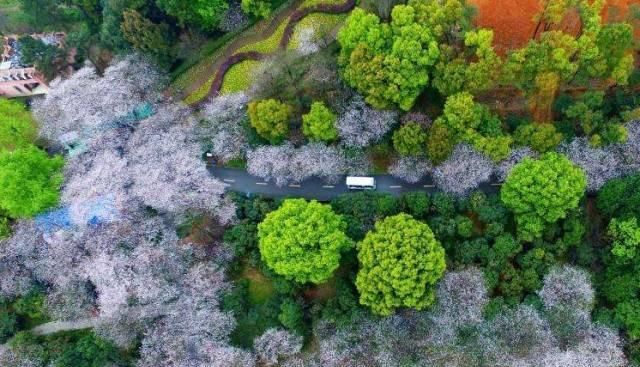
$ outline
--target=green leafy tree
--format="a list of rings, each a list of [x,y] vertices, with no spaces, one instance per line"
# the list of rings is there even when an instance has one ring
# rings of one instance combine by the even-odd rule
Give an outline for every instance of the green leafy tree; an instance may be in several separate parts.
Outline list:
[[[303,199],[289,199],[284,201],[280,208],[268,214],[264,220],[258,226],[259,249],[265,263],[278,274],[301,283],[320,283],[328,279],[339,265],[342,251],[352,247],[352,241],[345,235],[346,224],[342,217],[334,213],[330,206],[313,201],[308,202]]]
[[[439,56],[438,44],[433,36],[430,28],[419,22],[416,9],[408,5],[398,5],[392,9],[391,23],[381,23],[378,17],[359,8],[355,9],[349,16],[338,34],[338,40],[341,46],[339,61],[343,68],[343,77],[345,81],[364,95],[367,102],[377,108],[389,108],[395,105],[408,111],[429,81],[429,72]]]
[[[565,157],[556,153],[547,153],[538,160],[526,158],[514,167],[507,178],[501,190],[501,198],[507,207],[515,213],[519,237],[526,241],[531,241],[541,236],[546,226],[566,216],[568,211],[577,207],[586,189],[586,174]]]
[[[0,208],[6,212],[9,217],[16,218],[30,217],[57,204],[59,196],[59,188],[62,182],[62,175],[60,171],[64,163],[62,158],[58,156],[51,158],[44,152],[33,146],[20,148],[10,152],[6,151],[0,152],[0,200]]]
[[[143,52],[151,55],[162,64],[168,64],[172,59],[171,37],[168,25],[163,23],[161,24],[155,24],[143,16],[138,11],[131,9],[123,11],[123,21],[121,25],[121,30],[124,38],[137,49]]]
[[[612,247],[611,251],[613,255],[617,257],[620,261],[624,262],[638,258],[638,251],[640,247],[640,227],[638,224],[637,218],[633,217],[625,220],[612,219],[608,227],[608,234],[612,240]]]
[[[336,115],[327,108],[323,102],[314,102],[311,106],[309,113],[302,116],[303,122],[303,133],[312,141],[319,141],[330,142],[338,138],[338,132],[335,123],[337,119]]]
[[[503,134],[502,127],[502,123],[499,118],[490,112],[487,107],[475,102],[473,96],[468,92],[461,92],[448,97],[444,107],[442,115],[435,121],[435,124],[440,124],[448,129],[452,133],[452,137],[455,143],[462,142],[466,142],[472,145],[478,150],[484,153],[495,161],[499,161],[506,158],[509,154],[512,141],[511,137]]]
[[[562,134],[556,130],[555,126],[551,123],[532,123],[519,126],[514,133],[515,142],[520,145],[527,146],[540,153],[545,153],[554,150],[559,145],[563,138]]]
[[[598,91],[588,91],[568,105],[562,108],[562,112],[568,122],[570,123],[579,131],[590,138],[590,144],[596,147],[617,143],[624,143],[627,139],[627,131],[625,127],[618,123],[615,119],[608,121],[603,111],[604,99],[604,92]]]
[[[494,85],[498,78],[502,62],[501,58],[497,55],[493,47],[493,30],[482,29],[475,31],[470,31],[465,34],[463,45],[458,46],[446,44],[440,44],[440,60],[435,68],[433,85],[442,95],[449,96],[464,91],[474,93],[489,89]]]
[[[609,217],[615,216],[621,218],[636,217],[640,217],[640,190],[637,189],[640,187],[640,174],[630,176],[608,181],[601,189],[598,193],[597,202],[597,206],[601,213]]]
[[[393,313],[396,308],[407,307],[422,310],[435,302],[434,286],[445,272],[445,252],[427,224],[418,221],[406,214],[398,214],[376,223],[375,229],[369,232],[358,246],[358,258],[361,266],[356,278],[356,285],[360,293],[360,303],[370,307],[374,313],[385,316]]]
[[[301,335],[304,327],[303,316],[304,316],[302,308],[298,303],[291,299],[287,299],[280,305],[280,312],[278,315],[278,319],[284,327],[288,329],[297,332]]]
[[[21,103],[5,99],[0,99],[0,150],[13,150],[19,147],[25,146],[35,141],[37,134],[37,126],[35,121],[31,115]]]
[[[248,105],[248,112],[251,124],[255,128],[259,135],[270,141],[273,145],[279,143],[287,136],[289,129],[289,121],[291,117],[292,111],[291,107],[274,99],[265,99],[267,100],[253,101]]]
[[[453,151],[455,143],[454,135],[452,131],[440,121],[436,121],[429,130],[427,141],[427,155],[433,164],[438,164],[443,162],[450,156]]]
[[[51,364],[55,367],[65,367],[69,366],[80,367],[95,367],[123,363],[120,353],[114,344],[98,337],[93,333],[81,337],[75,343],[65,346],[61,353]]]
[[[242,10],[247,14],[255,16],[259,18],[266,18],[270,15],[272,10],[271,7],[271,3],[267,0],[241,0],[241,6]]]
[[[156,0],[157,6],[169,15],[177,18],[181,25],[188,25],[197,27],[206,30],[213,30],[218,24],[224,13],[228,8],[228,3],[224,0],[194,0],[190,1],[178,0]]]
[[[409,122],[394,132],[392,139],[395,150],[400,154],[404,156],[413,156],[422,154],[426,148],[427,135],[419,124],[414,122]]]

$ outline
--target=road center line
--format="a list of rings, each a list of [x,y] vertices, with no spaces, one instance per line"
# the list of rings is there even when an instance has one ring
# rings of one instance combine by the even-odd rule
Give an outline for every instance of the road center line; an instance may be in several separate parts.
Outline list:
[[[288,187],[295,188],[299,188],[302,186],[298,184],[291,184],[287,186],[290,186]]]
[[[395,185],[393,186],[389,186],[389,188],[394,189],[398,189],[403,187],[399,185]]]
[[[256,182],[256,185],[267,185],[267,183],[265,182]]]
[[[433,188],[436,186],[434,185],[423,185],[424,188]]]
[[[502,186],[502,183],[491,183],[491,186]]]
[[[331,185],[325,185],[321,187],[325,188],[330,189],[332,188],[335,188],[335,186]]]

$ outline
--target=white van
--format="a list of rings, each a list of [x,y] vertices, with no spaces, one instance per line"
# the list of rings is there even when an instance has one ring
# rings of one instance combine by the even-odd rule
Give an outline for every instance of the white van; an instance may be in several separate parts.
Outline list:
[[[349,190],[376,190],[376,183],[375,178],[371,177],[362,177],[348,176],[346,179],[346,184]]]

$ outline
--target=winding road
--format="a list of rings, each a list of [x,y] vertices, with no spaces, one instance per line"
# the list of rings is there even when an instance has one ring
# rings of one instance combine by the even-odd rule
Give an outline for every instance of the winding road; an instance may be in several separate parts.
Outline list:
[[[323,180],[315,177],[298,183],[293,183],[279,188],[274,182],[269,182],[251,175],[242,169],[224,168],[208,164],[207,168],[211,174],[228,185],[228,190],[249,194],[257,194],[268,197],[300,197],[308,199],[315,199],[321,201],[328,201],[350,191],[345,184],[345,176],[341,176],[337,184],[328,184]],[[431,193],[440,191],[433,183],[430,176],[415,184],[410,184],[390,175],[374,175],[377,185],[376,192],[389,193],[396,196],[406,192],[417,191],[425,191]],[[492,182],[480,185],[479,190],[488,193],[497,192],[501,184]]]

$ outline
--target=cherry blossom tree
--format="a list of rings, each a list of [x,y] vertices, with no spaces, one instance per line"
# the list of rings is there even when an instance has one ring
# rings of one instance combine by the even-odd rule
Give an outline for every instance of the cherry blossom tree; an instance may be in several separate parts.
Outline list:
[[[243,158],[248,148],[248,143],[246,137],[246,132],[242,126],[242,122],[247,116],[247,109],[248,97],[243,93],[235,93],[217,97],[208,102],[201,111],[201,115],[204,121],[200,125],[198,130],[201,135],[207,142],[211,142],[211,151],[218,160],[225,162],[235,158]]]
[[[47,96],[34,102],[33,107],[34,114],[41,126],[40,132],[41,136],[52,141],[58,141],[59,137],[67,133],[74,132],[91,135],[117,120],[132,112],[135,108],[146,102],[154,102],[157,98],[157,94],[164,78],[151,63],[138,55],[131,55],[118,60],[106,69],[103,76],[98,75],[94,68],[88,65],[79,70],[67,79],[58,79],[51,83],[51,88]]]
[[[566,266],[553,268],[545,277],[543,287],[538,293],[546,308],[562,307],[573,310],[578,310],[591,311],[594,303],[595,295],[587,273],[583,270],[574,267]]]
[[[615,148],[606,147],[602,148],[592,148],[586,138],[576,138],[570,143],[562,145],[559,150],[569,158],[574,163],[582,168],[585,172],[587,176],[587,190],[591,192],[596,192],[609,180],[620,177],[624,174],[624,166],[623,161]]]
[[[365,147],[376,142],[384,136],[398,121],[398,116],[396,112],[392,111],[384,111],[375,109],[367,105],[361,96],[355,96],[346,107],[344,112],[339,118],[336,124],[342,144],[353,147]]]
[[[260,361],[268,366],[276,365],[281,358],[286,358],[299,353],[302,347],[302,337],[295,335],[288,331],[279,329],[271,328],[266,331],[254,341],[254,349]]]
[[[247,171],[251,174],[269,181],[274,181],[280,187],[292,182],[300,182],[311,177],[320,177],[334,183],[338,176],[346,173],[350,168],[344,151],[336,147],[332,147],[319,143],[312,143],[297,149],[289,144],[278,146],[263,146],[247,153]]]
[[[433,168],[430,162],[424,159],[417,157],[402,157],[393,162],[389,169],[389,173],[393,176],[410,183],[416,183],[423,179],[428,174],[432,171]]]
[[[433,172],[434,181],[437,187],[446,192],[452,193],[463,196],[479,186],[481,183],[489,181],[494,169],[492,161],[483,155],[477,152],[467,145],[459,144],[454,150],[451,156],[444,162],[435,168]]]

